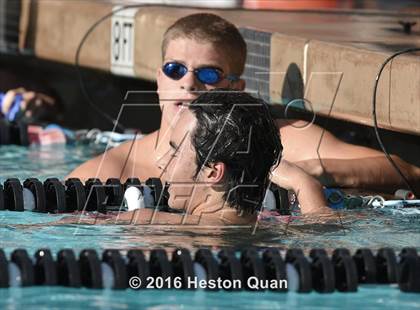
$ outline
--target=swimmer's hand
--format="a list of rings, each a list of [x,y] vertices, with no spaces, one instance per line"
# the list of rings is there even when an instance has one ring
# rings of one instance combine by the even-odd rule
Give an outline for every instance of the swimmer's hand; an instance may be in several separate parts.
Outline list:
[[[328,206],[323,191],[323,186],[318,180],[307,173],[302,169],[291,163],[283,159],[271,174],[271,181],[281,187],[295,192],[300,205],[302,214],[331,214],[332,212]]]

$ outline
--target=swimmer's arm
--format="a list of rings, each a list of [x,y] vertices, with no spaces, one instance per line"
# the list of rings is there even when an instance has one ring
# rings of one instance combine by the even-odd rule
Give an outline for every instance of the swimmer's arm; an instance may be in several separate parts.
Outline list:
[[[398,187],[406,187],[402,179],[382,152],[368,147],[350,144],[340,140],[329,132],[325,130],[319,152],[321,159],[314,157],[316,161],[308,162],[304,165],[294,162],[312,175],[318,178],[326,186],[333,185],[343,187],[360,188],[392,192]],[[391,156],[408,180],[412,183],[414,187],[420,188],[420,168],[414,166],[406,162],[397,156],[391,154]],[[317,131],[322,131],[322,129],[316,126],[312,126],[310,130]]]
[[[384,191],[389,193],[393,192],[398,188],[406,188],[404,181],[385,156],[378,152],[375,157],[348,159],[324,159],[320,160],[316,159],[297,162],[295,164],[303,169],[313,176],[317,178],[326,186],[336,186],[354,188],[359,188]],[[397,156],[390,155],[403,174],[409,181],[415,191],[420,192],[420,168],[414,166],[406,162]]]
[[[315,213],[329,213],[331,210],[327,207],[327,203],[323,192],[323,188],[320,182],[308,174],[300,168],[292,164],[285,160],[281,160],[281,162],[271,175],[271,181],[279,186],[288,190],[292,190],[296,193],[301,209],[302,214]]]
[[[397,187],[405,186],[401,178],[394,169],[382,152],[374,149],[362,146],[350,144],[340,140],[331,133],[321,127],[314,124],[305,128],[304,130],[296,129],[305,125],[305,122],[296,120],[277,120],[276,122],[280,129],[280,133],[285,146],[283,157],[294,163],[311,175],[319,179],[325,186],[337,186],[344,187],[361,188],[385,191],[393,191]],[[420,168],[409,164],[397,156],[391,155],[401,169],[403,173],[415,187],[420,188]]]

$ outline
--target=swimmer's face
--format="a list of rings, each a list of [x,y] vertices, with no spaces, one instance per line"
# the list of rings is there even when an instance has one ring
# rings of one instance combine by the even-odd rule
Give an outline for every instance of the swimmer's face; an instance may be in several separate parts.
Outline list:
[[[196,98],[201,92],[217,88],[229,88],[241,90],[244,88],[244,80],[233,82],[226,79],[221,80],[219,83],[211,85],[201,83],[195,76],[193,72],[189,72],[179,80],[174,80],[166,76],[159,67],[157,74],[158,91],[162,113],[162,117],[165,122],[173,127],[179,114],[182,103],[190,102]],[[185,38],[178,38],[169,42],[166,52],[164,56],[163,64],[170,62],[176,62],[185,65],[189,71],[204,67],[214,67],[220,69],[225,75],[233,73],[227,59],[220,50],[216,48],[210,43],[197,42],[196,40]]]
[[[191,134],[195,127],[196,119],[193,113],[184,107],[181,111],[179,119],[171,133],[170,144],[170,150],[165,157],[165,179],[170,183],[169,192],[170,193],[169,206],[174,209],[185,210],[190,214],[199,205],[204,203],[208,195],[209,186],[204,185],[213,183],[212,178],[208,178],[206,174],[210,168],[204,168],[196,175],[197,164],[196,163],[196,153],[194,147],[191,142]]]

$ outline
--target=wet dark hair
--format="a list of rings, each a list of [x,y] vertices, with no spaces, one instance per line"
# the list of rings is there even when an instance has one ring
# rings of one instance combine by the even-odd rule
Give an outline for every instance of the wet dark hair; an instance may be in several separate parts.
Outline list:
[[[269,173],[271,168],[280,162],[282,147],[278,131],[265,102],[252,96],[245,92],[241,92],[224,89],[217,89],[202,94],[190,104],[189,108],[197,119],[196,125],[191,135],[191,142],[196,151],[197,175],[201,168],[217,162],[223,162],[226,166],[226,173],[223,183],[225,191],[224,199],[230,206],[246,212],[252,213],[260,208],[269,182]]]

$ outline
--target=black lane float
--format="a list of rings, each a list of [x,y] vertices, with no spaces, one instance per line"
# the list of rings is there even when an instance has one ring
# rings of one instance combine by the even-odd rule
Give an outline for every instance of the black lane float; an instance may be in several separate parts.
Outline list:
[[[66,213],[78,211],[95,211],[103,213],[110,211],[121,211],[130,210],[130,201],[134,201],[133,209],[142,207],[151,208],[167,211],[169,195],[168,190],[168,184],[163,184],[159,178],[150,178],[143,182],[136,178],[129,178],[122,184],[118,178],[110,178],[103,184],[99,178],[90,178],[83,184],[79,178],[70,178],[63,182],[56,178],[49,178],[42,182],[36,178],[29,178],[22,182],[16,178],[8,178],[0,188],[0,210],[21,211],[27,210],[44,213]],[[272,208],[278,210],[281,215],[290,214],[289,202],[287,196],[287,191],[273,184],[269,187],[274,197]],[[139,195],[143,198],[141,207],[138,200]],[[128,202],[125,209],[123,205],[123,201]]]
[[[98,178],[90,178],[83,184],[79,178],[70,178],[63,182],[56,178],[49,178],[42,182],[38,179],[34,178],[28,178],[22,183],[18,178],[9,178],[4,182],[3,187],[0,183],[0,210],[21,211],[31,211],[45,213],[65,213],[79,211],[94,211],[105,213],[108,211],[124,211],[123,204],[126,190],[135,188],[140,195],[147,196],[145,207],[150,207],[163,209],[167,206],[167,202],[169,195],[167,190],[168,186],[162,184],[159,178],[150,178],[143,184],[138,178],[129,178],[123,185],[117,178],[110,178],[104,184]]]
[[[0,249],[0,287],[52,286],[81,287],[96,289],[125,289],[129,288],[142,289],[152,288],[163,289],[184,289],[273,291],[282,292],[293,291],[301,293],[308,293],[314,291],[319,293],[348,292],[357,292],[359,284],[397,284],[402,292],[420,292],[420,258],[414,248],[405,248],[397,255],[391,248],[382,248],[375,253],[369,249],[359,249],[352,255],[348,249],[335,249],[330,257],[324,249],[312,249],[306,257],[301,249],[293,249],[283,250],[275,248],[259,249],[249,248],[238,251],[227,247],[216,253],[206,248],[201,248],[192,255],[188,249],[177,249],[170,253],[162,249],[155,249],[145,251],[134,249],[126,251],[106,250],[101,254],[92,249],[83,249],[77,256],[72,249],[64,249],[53,255],[49,249],[39,249],[31,259],[25,249],[15,249],[8,259],[4,251]]]

